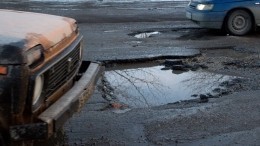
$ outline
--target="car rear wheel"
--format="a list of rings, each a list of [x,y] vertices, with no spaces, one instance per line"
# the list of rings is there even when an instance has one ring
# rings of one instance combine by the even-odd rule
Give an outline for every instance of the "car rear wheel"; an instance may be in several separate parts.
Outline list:
[[[233,35],[237,35],[239,36],[244,35],[250,32],[252,29],[253,24],[251,15],[246,11],[244,10],[238,10],[231,12],[228,16],[226,22],[226,28],[227,32]]]

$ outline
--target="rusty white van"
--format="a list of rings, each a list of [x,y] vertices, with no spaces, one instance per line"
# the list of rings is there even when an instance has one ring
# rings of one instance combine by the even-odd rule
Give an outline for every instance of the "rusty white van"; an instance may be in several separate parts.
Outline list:
[[[6,144],[9,145],[16,141],[25,141],[30,140],[45,139],[49,137],[76,111],[83,105],[90,96],[94,87],[99,74],[103,68],[97,63],[82,61],[82,36],[79,32],[77,24],[74,19],[63,17],[44,14],[18,11],[0,9],[0,102],[0,141],[2,145]]]

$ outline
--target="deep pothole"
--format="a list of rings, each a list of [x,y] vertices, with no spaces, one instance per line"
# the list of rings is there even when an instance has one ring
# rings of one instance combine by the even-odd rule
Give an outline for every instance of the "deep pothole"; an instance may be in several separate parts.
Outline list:
[[[136,32],[128,34],[130,36],[132,36],[139,39],[143,39],[151,37],[157,35],[161,34],[161,32],[157,31],[145,31],[141,32]]]
[[[131,108],[141,108],[157,106],[173,103],[191,100],[195,100],[200,103],[207,102],[212,98],[217,98],[230,92],[229,88],[241,82],[241,78],[238,77],[212,73],[207,71],[207,66],[200,64],[195,64],[191,65],[183,63],[181,60],[169,60],[162,63],[154,63],[123,65],[116,65],[116,67],[108,69],[101,78],[101,85],[99,86],[99,90],[104,98],[113,102],[120,103]]]
[[[166,29],[148,30],[138,31],[131,33],[128,34],[128,35],[139,39],[143,39],[153,37],[160,35],[171,35],[171,38],[175,39],[173,40],[178,40],[182,41],[187,40],[210,40],[215,39],[215,37],[223,36],[227,35],[222,31],[216,30],[211,30],[199,28],[193,28],[186,27],[188,28],[183,27],[185,28],[178,28]]]

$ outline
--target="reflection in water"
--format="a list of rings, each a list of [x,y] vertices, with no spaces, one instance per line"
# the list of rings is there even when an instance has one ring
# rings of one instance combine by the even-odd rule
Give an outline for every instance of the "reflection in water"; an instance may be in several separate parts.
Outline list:
[[[132,69],[119,70],[109,71],[105,72],[102,81],[105,89],[105,96],[109,96],[111,98],[115,98],[121,102],[125,103],[132,107],[145,107],[163,105],[168,103],[172,103],[180,101],[193,99],[198,98],[191,95],[198,94],[204,94],[211,93],[213,94],[212,90],[216,88],[220,88],[219,84],[225,81],[233,79],[234,77],[223,75],[206,72],[199,71],[195,72],[190,71],[179,74],[175,74],[170,70],[160,70],[164,67],[160,66],[155,66],[155,67]]]

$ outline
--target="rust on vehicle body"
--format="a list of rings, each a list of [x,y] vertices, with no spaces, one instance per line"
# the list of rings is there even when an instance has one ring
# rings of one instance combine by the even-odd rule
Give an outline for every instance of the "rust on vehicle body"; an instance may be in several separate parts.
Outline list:
[[[4,138],[9,138],[15,141],[19,140],[38,139],[45,138],[51,135],[60,124],[68,117],[66,113],[71,111],[75,111],[73,107],[82,106],[93,92],[89,92],[94,88],[95,82],[97,78],[99,70],[99,64],[94,65],[90,65],[93,71],[88,73],[85,78],[89,80],[88,84],[78,80],[82,85],[78,85],[82,91],[74,87],[75,83],[75,79],[81,67],[82,59],[82,43],[81,45],[82,37],[78,32],[76,21],[70,18],[36,13],[7,10],[0,9],[0,66],[6,66],[7,74],[0,74],[0,132],[8,130],[10,135],[4,135]],[[32,99],[35,81],[38,75],[44,75],[43,92],[41,96],[42,100],[39,105],[32,107]],[[52,117],[45,113],[45,118],[39,116],[51,107],[61,110],[62,114],[57,114]],[[59,101],[66,100],[66,98],[70,99],[74,103],[69,103],[59,108],[52,105]],[[39,58],[34,65],[29,64],[33,58]],[[41,133],[35,134],[39,129],[43,129]],[[65,96],[69,92],[71,96]],[[41,51],[30,51],[36,49]],[[49,121],[44,118],[53,119]],[[71,110],[67,108],[72,108]]]
[[[7,10],[0,9],[0,21],[1,19],[0,28],[0,47],[7,48],[0,51],[0,58],[6,58],[6,60],[1,60],[1,64],[20,64],[23,58],[17,59],[18,56],[14,54],[10,56],[10,52],[18,52],[14,50],[20,50],[21,54],[34,46],[41,45],[46,53],[46,61],[61,51],[61,48],[65,47],[58,44],[64,44],[60,42],[63,41],[73,41],[77,35],[76,30],[77,28],[76,21],[73,19],[50,15],[35,13]],[[69,42],[67,42],[68,46]],[[22,63],[26,63],[25,61]]]
[[[0,10],[0,17],[1,21],[0,26],[0,37],[1,35],[0,44],[1,49],[0,56],[0,64],[13,65],[26,65],[26,61],[23,57],[24,52],[35,46],[40,45],[44,48],[44,62],[36,68],[31,69],[27,69],[29,71],[25,74],[21,73],[19,77],[21,81],[26,81],[29,79],[22,79],[25,77],[30,76],[32,74],[48,62],[55,56],[61,52],[65,48],[75,40],[78,35],[75,31],[77,29],[75,24],[75,20],[73,19],[50,15],[35,13],[7,10]],[[12,103],[19,103],[23,105],[12,107],[24,107],[25,101],[21,102],[16,100]],[[13,109],[14,113],[18,113],[18,111],[23,111],[23,109],[17,108],[18,109]],[[22,87],[17,87],[17,89],[23,89],[23,91],[29,90]],[[9,72],[13,72],[12,68],[9,68]],[[25,83],[19,84],[27,87]],[[25,71],[26,69],[21,69]],[[23,67],[26,68],[26,66]]]

